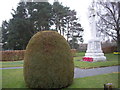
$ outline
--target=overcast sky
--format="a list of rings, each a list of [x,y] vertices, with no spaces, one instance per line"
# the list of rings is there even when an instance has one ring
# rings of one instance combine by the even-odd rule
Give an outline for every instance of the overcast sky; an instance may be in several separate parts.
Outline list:
[[[83,36],[85,43],[89,41],[87,40],[90,40],[91,36],[90,38],[90,30],[88,20],[87,13],[88,7],[90,3],[91,0],[59,0],[57,1],[62,2],[63,5],[66,6],[70,7],[71,9],[75,9],[76,12],[77,10],[77,15],[79,19],[81,24],[82,24],[82,26],[84,29],[84,36]],[[14,8],[12,9],[16,9],[17,5],[20,0],[1,0],[0,5],[0,13],[1,11],[0,18],[0,26],[1,28],[2,21],[4,20],[8,20],[13,17],[11,15],[12,10],[10,9]],[[51,3],[55,0],[49,0],[50,4]]]

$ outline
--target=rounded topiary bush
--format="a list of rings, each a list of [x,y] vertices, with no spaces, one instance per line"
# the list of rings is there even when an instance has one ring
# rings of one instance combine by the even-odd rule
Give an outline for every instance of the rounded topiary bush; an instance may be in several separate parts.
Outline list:
[[[24,76],[25,82],[27,86],[27,87],[32,88],[61,88],[69,86],[71,84],[72,84],[74,73],[74,69],[73,58],[71,53],[70,48],[66,40],[58,33],[54,31],[41,31],[34,35],[29,42],[26,49],[24,61]]]

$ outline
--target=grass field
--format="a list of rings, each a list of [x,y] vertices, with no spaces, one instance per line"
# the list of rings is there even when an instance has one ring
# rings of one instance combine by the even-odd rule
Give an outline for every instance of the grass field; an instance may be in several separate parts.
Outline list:
[[[74,79],[74,81],[72,85],[67,88],[103,88],[103,85],[107,83],[112,83],[114,87],[115,88],[116,88],[120,87],[120,85],[118,87],[118,84],[119,82],[120,83],[120,80],[118,83],[118,78],[118,73],[110,73],[112,74],[108,74],[93,76],[81,78],[78,78]],[[9,70],[2,70],[2,76],[3,74],[2,81],[2,87],[5,88],[27,88],[25,85],[23,74],[23,69],[11,69]]]
[[[118,75],[120,75],[120,72],[119,74],[117,73],[110,73],[112,74],[108,74],[93,76],[82,78],[78,78],[74,79],[74,81],[72,85],[67,88],[103,88],[103,85],[106,83],[113,83],[113,86],[116,88],[120,87],[119,85],[118,87],[118,83],[120,83],[120,79],[118,82]],[[5,88],[26,88],[23,76],[23,69],[8,69],[10,70],[6,69],[8,70],[0,70],[1,73],[2,71],[2,87]],[[103,62],[93,62],[95,63],[90,62],[86,62],[80,61],[84,55],[85,53],[83,52],[81,53],[76,53],[76,57],[74,57],[74,63],[75,67],[85,68],[102,67],[107,66],[120,65],[118,62],[118,56],[111,53],[109,54],[105,54],[106,58],[107,56],[107,61]],[[6,62],[0,62],[0,68],[3,67],[3,68],[6,67],[22,67],[23,65],[23,61],[8,61]],[[0,81],[1,83],[1,79]]]
[[[8,70],[7,68],[6,70],[2,70],[2,88],[25,88],[25,84],[23,76],[23,69],[10,69]]]
[[[118,55],[114,55],[113,53],[107,54],[104,55],[107,57],[107,61],[103,62],[84,62],[79,60],[83,60],[82,59],[84,56],[85,52],[80,52],[82,53],[76,53],[76,57],[74,57],[74,65],[75,67],[84,68],[89,68],[104,67],[118,65],[120,65],[120,62],[118,62]],[[14,61],[0,62],[0,68],[3,67],[3,68],[6,67],[22,67],[23,65],[23,60],[21,61]]]
[[[75,67],[84,68],[90,68],[103,67],[112,66],[116,65],[120,65],[120,62],[118,62],[118,55],[114,55],[113,53],[105,54],[105,55],[107,59],[107,61],[103,62],[84,62],[79,60],[83,60],[81,59],[83,58],[85,53],[83,52],[81,53],[76,53],[76,57],[74,57],[74,63]]]
[[[78,78],[74,79],[74,81],[72,85],[67,88],[104,88],[104,84],[108,83],[112,83],[114,88],[119,88],[120,86],[120,85],[117,85],[120,83],[120,79],[118,82],[118,75],[120,75],[120,74],[116,73],[112,73],[110,74],[106,74],[94,76],[86,77],[82,78]]]
[[[0,68],[11,67],[22,67],[23,65],[23,60],[21,61],[10,61],[0,62]]]

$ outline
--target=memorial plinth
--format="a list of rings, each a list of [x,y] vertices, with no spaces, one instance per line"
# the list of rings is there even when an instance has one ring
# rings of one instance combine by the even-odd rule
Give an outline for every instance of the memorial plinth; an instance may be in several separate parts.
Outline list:
[[[88,57],[93,59],[93,62],[100,61],[106,61],[106,57],[105,57],[103,52],[102,51],[101,47],[101,43],[99,39],[91,39],[88,43],[87,50],[84,57]]]
[[[101,46],[101,42],[99,38],[98,36],[97,38],[98,31],[97,33],[96,24],[96,14],[95,9],[92,9],[91,12],[90,21],[91,31],[91,35],[92,39],[90,40],[89,41],[87,46],[87,50],[84,57],[83,56],[83,61],[87,61],[84,59],[91,59],[91,57],[93,62],[102,61],[106,61],[106,57],[105,57],[103,52],[102,51]]]

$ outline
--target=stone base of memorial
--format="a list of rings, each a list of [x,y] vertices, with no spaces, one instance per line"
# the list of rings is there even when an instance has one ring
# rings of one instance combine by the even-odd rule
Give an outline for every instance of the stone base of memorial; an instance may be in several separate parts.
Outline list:
[[[85,61],[85,58],[92,58],[93,63],[94,62],[101,61],[106,61],[106,57],[105,57],[103,52],[102,51],[101,47],[101,43],[99,39],[91,39],[88,43],[87,50],[84,57],[83,56],[83,61]]]

